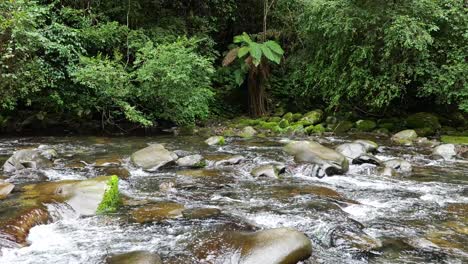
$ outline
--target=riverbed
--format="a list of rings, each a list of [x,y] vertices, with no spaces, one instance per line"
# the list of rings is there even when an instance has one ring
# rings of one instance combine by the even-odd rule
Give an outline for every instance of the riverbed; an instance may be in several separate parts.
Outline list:
[[[79,217],[67,206],[56,204],[47,205],[54,218],[50,224],[36,226],[31,229],[25,246],[2,247],[0,264],[21,263],[101,263],[106,255],[137,250],[157,251],[165,263],[231,263],[217,257],[199,258],[193,251],[194,246],[211,233],[226,230],[252,231],[282,227],[290,227],[305,233],[312,240],[313,254],[305,263],[468,263],[468,161],[459,159],[447,161],[431,157],[431,148],[422,146],[395,146],[388,139],[370,135],[308,138],[330,147],[359,138],[372,139],[380,145],[377,157],[382,160],[401,158],[413,164],[412,173],[387,176],[377,174],[374,164],[352,165],[345,175],[320,178],[309,176],[308,167],[294,163],[293,157],[283,151],[285,138],[257,138],[251,139],[229,138],[224,146],[207,146],[202,137],[165,135],[152,137],[54,137],[0,138],[0,160],[2,164],[15,150],[43,145],[56,149],[60,157],[52,168],[43,170],[49,181],[82,180],[105,174],[107,167],[125,168],[129,173],[129,178],[119,180],[119,189],[129,202],[115,214],[85,217]],[[169,150],[205,156],[208,166],[203,169],[189,169],[172,166],[153,172],[144,171],[131,164],[130,154],[153,143],[162,143]],[[205,219],[176,218],[154,223],[138,223],[129,218],[129,212],[143,204],[168,200],[181,204],[186,208],[218,208],[222,215]],[[286,164],[287,172],[278,179],[252,177],[251,172],[256,166],[278,162]],[[349,241],[333,241],[332,236],[341,230],[345,233],[349,226],[359,226],[359,236],[351,235]],[[246,159],[240,164],[222,164],[215,162],[235,155],[241,155]],[[8,218],[7,201],[13,197],[0,201],[0,214],[3,219]]]

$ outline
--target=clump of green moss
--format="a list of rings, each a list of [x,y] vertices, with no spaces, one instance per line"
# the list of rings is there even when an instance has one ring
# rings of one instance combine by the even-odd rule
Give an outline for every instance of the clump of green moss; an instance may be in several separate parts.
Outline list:
[[[107,188],[104,194],[103,198],[101,202],[98,206],[96,213],[99,214],[106,214],[116,212],[118,208],[119,208],[121,204],[121,200],[120,195],[118,188],[118,183],[119,179],[116,175],[112,175],[107,184]]]
[[[219,139],[218,145],[225,145],[226,144],[225,139],[222,135]]]
[[[206,160],[203,160],[194,164],[194,167],[199,168],[204,168],[208,165],[207,164]]]
[[[468,145],[468,136],[449,136],[445,135],[441,137],[441,141],[444,143],[454,144],[467,145]]]

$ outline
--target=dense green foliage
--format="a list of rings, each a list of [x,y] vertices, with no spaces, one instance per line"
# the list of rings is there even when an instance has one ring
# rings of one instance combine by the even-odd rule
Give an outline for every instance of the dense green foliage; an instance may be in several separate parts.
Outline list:
[[[99,121],[103,127],[126,122],[139,126],[151,126],[163,121],[178,125],[190,125],[214,115],[239,114],[248,110],[247,103],[252,103],[251,84],[262,75],[249,72],[247,60],[237,60],[236,67],[223,67],[221,62],[227,51],[236,49],[239,58],[252,58],[253,65],[259,66],[263,58],[276,63],[264,67],[261,71],[268,72],[268,82],[256,83],[266,92],[258,100],[267,102],[267,110],[276,111],[276,107],[305,112],[316,107],[355,110],[365,113],[396,109],[401,110],[434,104],[450,110],[458,109],[468,113],[467,57],[468,51],[468,11],[464,0],[408,0],[404,1],[364,0],[284,0],[268,1],[270,9],[265,17],[264,1],[232,0],[185,1],[163,0],[93,1],[85,0],[0,0],[0,126],[13,122],[17,128],[32,120],[47,124]]]
[[[121,199],[118,187],[118,183],[119,181],[118,177],[114,175],[110,177],[109,181],[107,183],[107,188],[103,196],[102,200],[98,206],[96,213],[101,214],[112,213],[117,211],[121,204]]]

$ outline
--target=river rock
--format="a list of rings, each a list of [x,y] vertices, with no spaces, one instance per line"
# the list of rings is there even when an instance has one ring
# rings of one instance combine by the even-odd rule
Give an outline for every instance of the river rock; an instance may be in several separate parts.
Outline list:
[[[379,147],[379,146],[376,142],[369,140],[364,140],[360,139],[352,142],[353,143],[355,143],[363,145],[367,153],[372,153],[376,152]]]
[[[335,150],[351,160],[355,159],[362,155],[366,153],[366,149],[364,145],[363,144],[355,143],[346,143],[340,145],[335,148]]]
[[[279,174],[284,173],[286,168],[284,165],[278,164],[274,165],[270,164],[266,165],[262,165],[253,169],[251,172],[251,175],[258,178],[259,177],[279,178]]]
[[[131,175],[129,171],[125,168],[121,167],[109,167],[104,169],[105,175],[114,175],[118,176],[119,179],[122,179],[127,180]]]
[[[224,137],[220,136],[215,136],[211,137],[206,140],[205,139],[205,143],[211,146],[216,145],[223,145],[225,144],[225,140]]]
[[[215,166],[235,165],[236,165],[244,161],[245,159],[246,158],[240,155],[236,155],[228,158],[219,160],[215,162]]]
[[[203,156],[196,154],[197,155],[192,155],[186,156],[177,160],[176,163],[178,166],[185,167],[205,167],[205,164]]]
[[[16,186],[10,183],[0,181],[0,200],[5,199],[11,192],[14,188]]]
[[[191,209],[186,209],[182,211],[182,214],[184,218],[189,219],[204,219],[213,218],[218,216],[222,213],[219,209],[215,208],[189,208]]]
[[[106,264],[162,264],[162,261],[159,255],[157,254],[146,251],[135,251],[131,252],[120,254],[113,255],[109,257],[106,258]]]
[[[334,150],[321,145],[318,143],[311,141],[293,141],[285,146],[284,150],[289,154],[294,156],[296,162],[309,163],[315,164],[320,166],[325,173],[325,174],[329,176],[338,174],[342,174],[348,171],[349,167],[349,163],[345,156],[339,153]]]
[[[87,180],[68,180],[27,185],[22,188],[23,192],[21,199],[32,201],[37,204],[41,204],[57,202],[68,203],[74,211],[80,215],[86,216],[95,214],[97,209],[103,198],[104,194],[108,187],[109,176],[103,176]]]
[[[354,224],[350,223],[345,224],[347,225],[339,225],[333,228],[330,232],[331,246],[353,252],[367,252],[381,247],[381,242],[369,236],[369,235],[362,231],[362,225],[359,223]]]
[[[381,164],[381,161],[376,157],[372,155],[368,154],[364,154],[352,160],[352,164],[358,164],[356,165],[367,164],[372,164],[378,166],[382,165]]]
[[[253,127],[249,126],[246,127],[245,126],[239,134],[240,137],[246,138],[250,138],[254,137],[257,133],[257,132]]]
[[[395,170],[398,172],[404,173],[408,173],[412,171],[412,165],[407,161],[400,159],[392,159],[384,162],[384,164],[385,166]]]
[[[321,122],[324,114],[322,110],[318,109],[309,112],[305,114],[301,120],[302,121],[308,121],[311,125],[315,125]]]
[[[365,132],[369,132],[373,130],[377,127],[377,123],[375,121],[371,120],[360,120],[355,123],[356,125],[357,130],[360,131]]]
[[[49,223],[49,214],[47,210],[42,206],[32,207],[15,210],[12,216],[9,216],[8,220],[4,221],[0,221],[0,237],[16,243],[22,244],[26,243],[26,239],[28,235],[31,228],[37,225],[41,225]]]
[[[182,212],[184,209],[184,205],[178,203],[172,202],[160,202],[152,204],[134,210],[130,213],[136,222],[141,223],[160,222],[169,219],[177,218],[182,216]]]
[[[132,154],[131,156],[131,160],[135,165],[144,169],[144,170],[151,171],[156,170],[161,167],[169,163],[174,162],[177,158],[176,154],[167,150],[163,145],[159,144],[153,144]]]
[[[402,131],[401,131],[392,136],[391,140],[396,143],[398,144],[405,145],[411,145],[415,139],[416,140],[418,137],[418,136],[415,130],[404,130]]]
[[[312,245],[310,239],[302,233],[296,230],[288,228],[277,228],[252,233],[240,232],[226,232],[213,236],[204,243],[196,246],[196,255],[201,259],[205,259],[210,255],[219,261],[215,263],[234,263],[229,260],[236,260],[235,263],[250,264],[258,264],[262,263],[275,264],[295,264],[301,261],[309,258],[312,252]]]
[[[31,149],[24,149],[13,152],[15,153],[4,163],[3,167],[4,171],[10,173],[28,168],[35,169],[41,169],[51,167],[53,164],[52,160],[58,156],[55,150],[43,148]]]
[[[432,153],[435,156],[441,157],[446,160],[449,160],[455,157],[457,154],[456,148],[454,144],[443,144],[441,145],[440,145],[435,148],[434,149]]]
[[[15,174],[11,175],[10,180],[13,182],[19,182],[23,183],[28,182],[39,182],[46,181],[49,179],[47,175],[42,171],[30,168],[26,168],[15,172],[13,173]]]
[[[390,177],[394,175],[394,169],[389,167],[382,167],[377,170],[379,176],[383,176]]]
[[[409,116],[406,120],[407,125],[409,128],[418,129],[425,129],[426,133],[426,135],[433,135],[437,130],[441,128],[441,126],[438,117],[432,114],[423,112],[421,112]]]

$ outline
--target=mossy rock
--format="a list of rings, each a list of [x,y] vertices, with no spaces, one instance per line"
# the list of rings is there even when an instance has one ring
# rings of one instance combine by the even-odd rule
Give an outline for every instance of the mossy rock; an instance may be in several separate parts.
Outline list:
[[[441,141],[444,143],[449,144],[468,145],[468,136],[451,136],[445,135],[441,137]]]
[[[392,136],[391,140],[396,143],[398,144],[405,145],[412,145],[414,140],[416,140],[418,136],[417,132],[414,130],[404,130],[402,131],[401,131]]]
[[[283,117],[283,119],[290,121],[293,121],[293,116],[294,114],[290,112],[286,113]]]
[[[431,128],[435,130],[440,129],[441,127],[438,117],[433,114],[424,112],[420,112],[409,116],[406,120],[407,126],[410,128],[415,128],[413,129],[422,128]]]
[[[300,124],[294,124],[296,125],[292,125],[285,129],[289,133],[296,134],[296,135],[298,134],[305,133],[304,128],[304,126]]]
[[[384,135],[386,135],[390,134],[390,130],[384,127],[380,127],[382,128],[378,128],[373,131],[373,133]]]
[[[225,130],[224,130],[222,134],[225,137],[234,137],[236,134],[234,130],[235,129],[229,128]]]
[[[333,132],[337,134],[343,133],[347,132],[353,128],[353,123],[349,121],[340,121],[336,126],[332,127]]]
[[[372,120],[360,120],[356,122],[356,127],[358,131],[365,132],[369,132],[375,129],[377,126],[376,122]]]
[[[257,133],[257,132],[253,127],[249,126],[246,127],[245,126],[239,134],[240,137],[245,138],[250,138],[254,137]]]
[[[422,127],[424,128],[419,128],[415,129],[416,133],[420,136],[424,137],[428,136],[432,136],[436,134],[436,132],[434,128],[430,127]]]
[[[455,127],[446,126],[442,126],[441,130],[440,131],[442,134],[447,135],[454,135],[458,133],[457,129],[453,128]]]
[[[302,119],[301,120],[294,123],[291,125],[302,125],[303,127],[307,127],[313,125],[313,123],[311,121]]]
[[[310,125],[314,125],[319,123],[322,121],[323,117],[324,114],[322,110],[318,109],[309,112],[305,114],[303,118],[300,120],[306,120],[312,124]]]
[[[378,125],[379,129],[385,129],[389,131],[391,131],[395,130],[397,126],[393,123],[381,123]]]
[[[279,127],[284,129],[285,128],[286,128],[290,125],[288,120],[284,119],[282,119],[279,123]]]
[[[283,119],[280,117],[276,116],[274,117],[270,117],[268,120],[268,122],[274,122],[278,123]]]
[[[302,114],[300,113],[295,113],[294,115],[293,113],[292,120],[294,121],[298,121],[302,118]]]
[[[306,128],[305,129],[305,133],[310,135],[313,134],[323,134],[326,130],[326,128],[321,124],[319,124],[314,126],[310,126]]]

